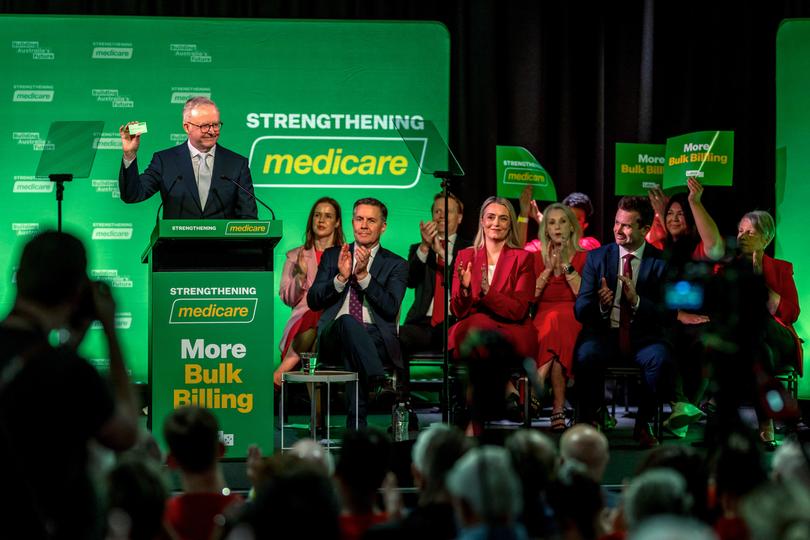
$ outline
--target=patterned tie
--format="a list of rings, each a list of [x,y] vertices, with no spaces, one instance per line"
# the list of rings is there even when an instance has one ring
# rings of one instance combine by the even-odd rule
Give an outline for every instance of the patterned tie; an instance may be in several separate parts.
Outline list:
[[[212,173],[209,162],[210,154],[207,153],[203,154],[197,154],[199,164],[198,175],[198,190],[200,198],[201,207],[205,208],[210,189]]]
[[[445,317],[444,278],[444,271],[445,263],[443,258],[437,256],[437,270],[435,273],[435,279],[433,303],[433,309],[431,319],[431,325],[435,327],[441,324]],[[442,245],[446,252],[447,246],[446,241],[442,239]]]
[[[630,335],[630,329],[632,318],[632,307],[624,294],[625,285],[622,283],[620,302],[619,344],[621,352],[625,355],[629,355],[632,350]],[[623,270],[621,274],[632,280],[633,276],[631,262],[635,257],[633,254],[629,253],[624,256]]]
[[[352,275],[349,282],[349,314],[361,323],[363,323],[362,298],[362,293],[354,275]]]

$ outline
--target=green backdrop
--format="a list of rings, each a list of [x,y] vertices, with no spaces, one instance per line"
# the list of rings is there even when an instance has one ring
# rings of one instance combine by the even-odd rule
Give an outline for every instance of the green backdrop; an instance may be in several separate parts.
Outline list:
[[[134,380],[147,380],[147,268],[139,259],[154,224],[158,198],[133,206],[120,202],[116,180],[121,159],[118,126],[130,120],[146,121],[150,132],[142,137],[139,165],[143,171],[153,152],[185,141],[181,118],[182,105],[190,95],[208,95],[219,104],[223,126],[220,144],[250,157],[257,195],[268,203],[284,223],[283,239],[276,249],[275,291],[287,250],[302,243],[308,209],[317,197],[331,195],[344,206],[344,230],[351,240],[351,202],[362,196],[376,196],[389,206],[389,227],[381,242],[404,257],[408,244],[419,240],[418,220],[426,219],[438,182],[421,174],[396,130],[420,131],[424,120],[432,120],[445,139],[448,129],[449,71],[449,34],[439,23],[237,20],[114,17],[0,16],[0,60],[6,71],[4,99],[0,100],[0,171],[4,192],[0,202],[0,268],[11,268],[21,244],[35,231],[56,226],[56,204],[52,183],[34,176],[50,123],[59,120],[104,120],[105,126],[90,178],[66,184],[64,207],[64,227],[88,242],[93,276],[111,281],[119,304],[117,319]],[[266,333],[275,350],[290,310],[276,298],[274,331]],[[102,368],[107,363],[97,330],[91,334],[83,351]],[[0,310],[7,310],[14,291],[12,286],[3,287]],[[270,217],[259,207],[260,219]],[[267,362],[279,362],[276,353]]]
[[[777,232],[775,243],[775,253],[777,257],[792,262],[802,313],[795,327],[799,335],[806,340],[810,338],[810,253],[807,248],[808,242],[807,206],[810,198],[810,109],[806,106],[810,89],[810,20],[785,20],[777,33],[776,84],[776,210]],[[800,397],[810,398],[810,376],[806,375],[800,383]],[[809,350],[805,342],[805,355]]]

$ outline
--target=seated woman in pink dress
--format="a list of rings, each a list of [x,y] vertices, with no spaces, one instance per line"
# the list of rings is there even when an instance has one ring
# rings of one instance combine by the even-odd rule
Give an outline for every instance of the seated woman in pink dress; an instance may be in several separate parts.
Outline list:
[[[537,312],[534,319],[539,347],[536,359],[540,381],[550,377],[553,396],[551,427],[553,431],[563,431],[565,427],[565,415],[564,410],[566,382],[570,375],[575,345],[581,326],[574,316],[574,305],[581,283],[580,273],[585,263],[586,253],[579,245],[581,229],[573,211],[566,205],[555,203],[548,206],[544,212],[544,219],[540,222],[539,235],[542,249],[535,253],[535,263]]]
[[[293,369],[299,361],[299,354],[313,351],[317,333],[317,325],[321,313],[310,310],[306,301],[307,292],[315,278],[322,253],[327,248],[345,243],[342,228],[341,209],[337,201],[328,197],[322,197],[315,202],[310,211],[308,219],[304,245],[290,250],[287,254],[282,273],[279,295],[284,303],[293,308],[289,319],[284,329],[279,346],[281,353],[281,362],[274,374],[274,384],[280,387],[282,374]]]
[[[507,199],[490,196],[481,207],[478,230],[473,246],[459,251],[455,264],[458,276],[453,281],[450,308],[459,321],[449,329],[448,347],[457,359],[460,345],[472,330],[495,330],[506,337],[522,357],[535,357],[537,348],[536,332],[528,315],[530,302],[534,299],[535,276],[532,255],[518,246],[515,227],[516,219],[513,207]],[[514,388],[510,388],[510,398],[514,393]]]

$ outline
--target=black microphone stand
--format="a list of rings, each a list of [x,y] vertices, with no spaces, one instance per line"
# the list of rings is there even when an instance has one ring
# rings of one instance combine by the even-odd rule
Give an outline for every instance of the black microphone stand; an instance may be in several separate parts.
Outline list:
[[[62,174],[50,174],[49,177],[50,181],[56,183],[56,192],[55,194],[58,208],[57,221],[57,228],[58,232],[62,232],[62,203],[64,196],[64,182],[68,182],[73,180],[73,174],[67,173]]]
[[[442,411],[442,423],[449,423],[453,421],[452,414],[452,404],[450,382],[450,361],[448,348],[449,336],[449,324],[450,310],[449,306],[452,283],[452,265],[450,260],[451,246],[449,239],[449,201],[448,194],[454,175],[448,171],[434,171],[433,176],[441,181],[442,194],[444,207],[444,226],[445,252],[443,273],[444,289],[444,310],[445,314],[442,324],[442,367],[443,383],[442,390],[444,402],[441,407]]]

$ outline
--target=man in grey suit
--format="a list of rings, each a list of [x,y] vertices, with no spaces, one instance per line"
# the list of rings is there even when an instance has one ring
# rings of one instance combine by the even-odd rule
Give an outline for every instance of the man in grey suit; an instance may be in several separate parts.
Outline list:
[[[155,153],[151,162],[143,174],[138,174],[137,157],[141,135],[128,133],[131,122],[119,128],[124,156],[119,173],[119,187],[121,198],[125,203],[136,203],[147,199],[159,191],[163,202],[163,217],[167,219],[257,219],[257,208],[247,159],[217,144],[222,124],[219,111],[214,102],[205,97],[194,97],[187,101],[183,110],[183,127],[188,136],[186,143]]]
[[[381,247],[380,237],[387,227],[387,207],[377,199],[365,198],[355,201],[352,220],[355,242],[329,248],[323,253],[314,282],[307,294],[307,302],[311,310],[323,310],[318,326],[318,349],[320,358],[327,363],[336,362],[359,374],[359,400],[355,402],[353,392],[347,392],[349,399],[349,413],[346,426],[353,427],[350,421],[357,410],[360,427],[366,426],[368,391],[385,385],[384,365],[401,365],[401,354],[397,334],[397,320],[407,281],[407,263],[403,258]]]

